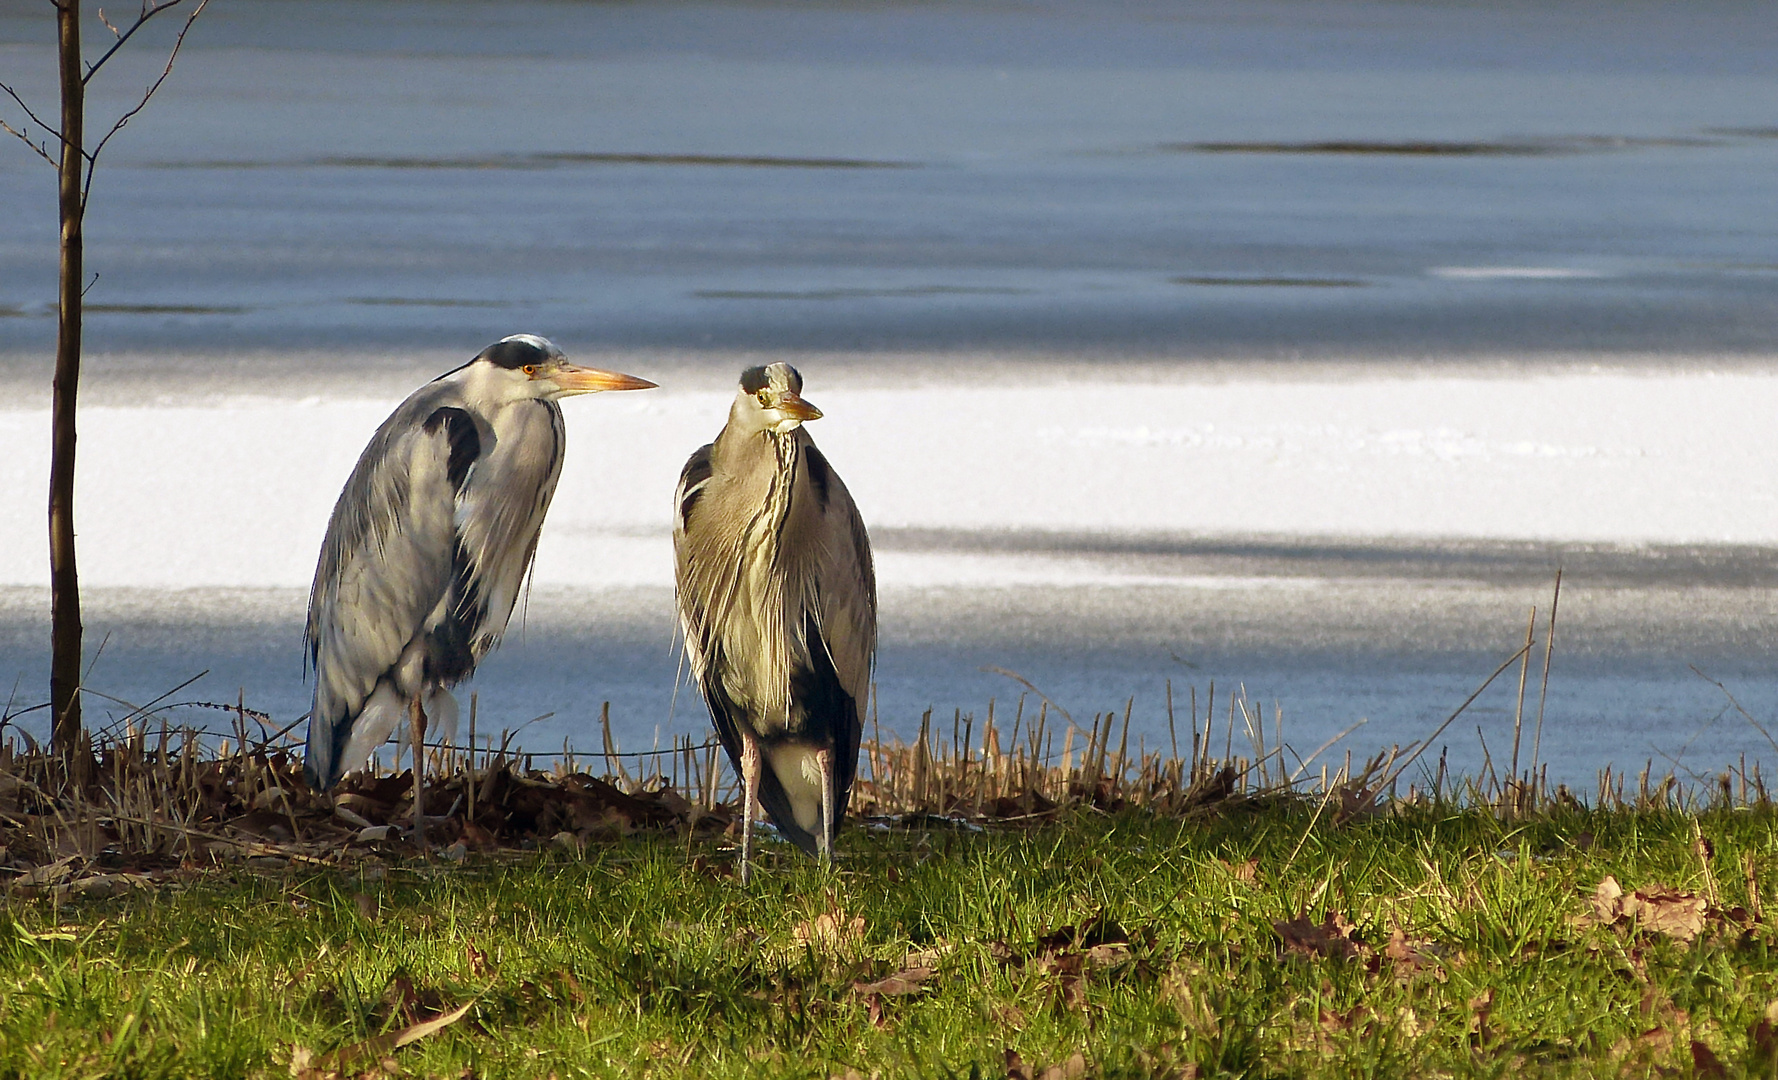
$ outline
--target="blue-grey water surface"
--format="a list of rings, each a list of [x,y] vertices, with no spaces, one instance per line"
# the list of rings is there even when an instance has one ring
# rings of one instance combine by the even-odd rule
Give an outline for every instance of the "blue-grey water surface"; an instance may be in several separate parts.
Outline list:
[[[1778,21],[1759,3],[1383,3],[1379,2],[622,4],[228,0],[205,12],[162,94],[104,151],[88,223],[88,401],[129,403],[220,394],[388,394],[430,363],[521,328],[548,334],[577,355],[640,355],[673,378],[709,386],[731,379],[739,357],[777,352],[850,367],[872,381],[1030,380],[1094,370],[1161,379],[1257,369],[1535,371],[1587,364],[1644,368],[1769,368],[1778,309]],[[1725,681],[1762,722],[1778,713],[1767,648],[1778,623],[1770,549],[1580,552],[1531,547],[1374,546],[1171,537],[1157,550],[1108,547],[1083,558],[1184,560],[1182,573],[1308,583],[1303,589],[904,591],[886,594],[879,708],[885,725],[906,733],[924,709],[1006,707],[1018,687],[982,666],[1015,669],[1082,718],[1137,695],[1140,734],[1158,745],[1165,688],[1245,687],[1304,751],[1363,716],[1358,751],[1422,736],[1514,648],[1556,565],[1573,566],[1543,745],[1562,778],[1663,755],[1700,771],[1778,751],[1690,666]],[[534,748],[593,743],[597,701],[610,700],[627,746],[703,728],[695,699],[669,704],[676,664],[666,595],[544,596],[476,683],[495,726],[554,711],[521,738]],[[89,653],[111,632],[93,681],[140,702],[207,667],[213,674],[180,696],[248,703],[290,720],[301,713],[300,594],[94,594]],[[47,401],[55,273],[54,176],[21,145],[0,147],[0,387],[17,404]],[[0,79],[40,106],[54,101],[48,5],[0,1]],[[0,602],[0,670],[31,701],[47,667],[41,595],[14,588]],[[93,115],[114,115],[158,70],[174,21],[154,23],[94,84]],[[1455,762],[1480,767],[1479,722],[1498,765],[1516,674],[1446,733]],[[879,544],[945,551],[1024,541],[1055,551],[1068,537],[883,536]]]

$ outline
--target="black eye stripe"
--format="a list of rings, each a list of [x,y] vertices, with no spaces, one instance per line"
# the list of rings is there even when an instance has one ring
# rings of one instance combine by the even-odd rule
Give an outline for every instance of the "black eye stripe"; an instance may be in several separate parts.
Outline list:
[[[548,358],[547,353],[542,349],[528,342],[517,340],[508,340],[491,345],[476,358],[487,361],[497,366],[511,370],[521,369],[527,365],[542,365]]]

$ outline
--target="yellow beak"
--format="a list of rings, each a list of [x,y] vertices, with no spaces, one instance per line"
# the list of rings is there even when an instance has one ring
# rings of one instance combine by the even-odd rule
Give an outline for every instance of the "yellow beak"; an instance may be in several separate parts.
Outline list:
[[[575,394],[606,391],[637,390],[655,388],[657,384],[631,375],[602,370],[561,362],[549,377],[566,392]]]
[[[823,414],[819,409],[792,391],[787,391],[778,398],[777,409],[783,414],[799,421],[809,421],[821,418]]]

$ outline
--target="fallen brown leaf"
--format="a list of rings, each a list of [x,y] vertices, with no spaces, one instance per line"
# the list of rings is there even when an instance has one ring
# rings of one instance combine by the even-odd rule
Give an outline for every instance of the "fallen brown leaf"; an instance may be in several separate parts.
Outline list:
[[[1097,945],[1087,948],[1083,954],[1089,963],[1098,966],[1107,967],[1114,966],[1130,959],[1132,954],[1130,944],[1117,942]]]
[[[1220,862],[1224,869],[1237,881],[1245,883],[1252,883],[1256,881],[1257,877],[1258,860],[1254,857],[1237,864],[1233,864],[1224,860]]]
[[[993,1022],[1003,1029],[1014,1032],[1022,1031],[1029,1022],[1027,1015],[1015,1005],[1008,1003],[1003,1003],[990,1006],[989,1015]]]
[[[1467,1002],[1470,1017],[1469,1030],[1477,1042],[1484,1044],[1491,1042],[1493,1038],[1493,1032],[1490,1023],[1492,1007],[1495,995],[1494,989],[1490,987],[1484,989],[1481,994]]]
[[[1667,1028],[1658,1026],[1645,1030],[1634,1038],[1625,1037],[1617,1042],[1611,1050],[1611,1057],[1620,1058],[1633,1054],[1652,1057],[1662,1056],[1672,1049],[1673,1035]]]
[[[1021,1055],[1015,1050],[1011,1048],[1005,1048],[1003,1054],[1005,1069],[1005,1080],[1030,1080]]]
[[[1287,922],[1277,921],[1272,924],[1282,940],[1284,954],[1297,954],[1309,956],[1322,956],[1344,960],[1357,958],[1365,952],[1364,947],[1352,939],[1353,925],[1340,913],[1332,912],[1318,925],[1311,922],[1305,914]]]
[[[904,967],[937,967],[939,962],[955,950],[949,942],[941,941],[929,947],[909,952],[903,961]]]
[[[1655,886],[1649,889],[1639,889],[1631,896],[1636,902],[1635,908],[1626,910],[1636,921],[1639,928],[1666,935],[1683,942],[1691,941],[1702,931],[1706,904],[1704,898],[1695,894]]]
[[[1607,875],[1599,884],[1590,900],[1590,905],[1593,917],[1596,921],[1607,924],[1614,923],[1621,913],[1621,900],[1624,894],[1621,886],[1613,875]]]
[[[467,1014],[474,1002],[469,1002],[450,1012],[340,1049],[322,1059],[321,1068],[325,1070],[336,1070],[357,1060],[367,1057],[382,1058],[391,1051],[428,1037],[455,1023]]]
[[[1087,1065],[1083,1054],[1077,1051],[1062,1063],[1048,1066],[1038,1071],[1031,1080],[1078,1080],[1086,1075]]]
[[[927,967],[912,967],[897,972],[875,982],[858,982],[853,985],[854,992],[863,995],[873,995],[894,996],[915,994],[921,990],[923,983],[934,975],[934,969]]]
[[[862,917],[854,917],[848,920],[842,912],[829,911],[821,913],[812,919],[797,925],[793,930],[793,936],[798,943],[816,950],[837,951],[847,950],[861,944],[865,936],[866,924]]]
[[[1767,1068],[1778,1061],[1778,999],[1768,1004],[1762,1016],[1749,1032],[1750,1047],[1757,1066]]]
[[[1778,1031],[1770,1020],[1763,1017],[1750,1029],[1749,1042],[1754,1052],[1763,1062],[1770,1063],[1778,1054]]]
[[[1700,1080],[1726,1080],[1727,1072],[1722,1062],[1706,1044],[1695,1039],[1690,1044],[1691,1055],[1694,1067],[1694,1076]]]
[[[1702,931],[1708,906],[1703,896],[1655,884],[1625,894],[1615,878],[1609,875],[1601,881],[1590,900],[1591,920],[1603,925],[1628,925],[1639,931],[1663,934],[1681,942],[1690,942]]]
[[[464,822],[459,838],[470,850],[484,851],[496,849],[499,845],[498,840],[489,830],[474,822]]]
[[[485,977],[492,973],[492,967],[488,961],[487,954],[473,943],[465,943],[465,956],[471,975],[477,977]]]
[[[1389,940],[1378,955],[1371,960],[1373,974],[1380,972],[1382,961],[1387,961],[1396,979],[1401,982],[1407,982],[1420,975],[1430,973],[1439,981],[1444,981],[1446,976],[1443,966],[1431,950],[1432,943],[1423,939],[1409,939],[1400,928],[1393,928]]]

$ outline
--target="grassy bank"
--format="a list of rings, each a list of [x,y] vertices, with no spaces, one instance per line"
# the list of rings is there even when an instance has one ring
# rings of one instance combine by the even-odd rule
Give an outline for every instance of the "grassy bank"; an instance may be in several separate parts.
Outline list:
[[[1311,799],[1252,800],[1199,820],[1073,809],[1038,827],[847,829],[836,873],[777,850],[750,887],[727,875],[731,854],[717,838],[659,834],[523,853],[471,854],[459,865],[370,857],[349,870],[278,859],[182,874],[110,895],[11,897],[0,936],[0,1074],[38,1077],[115,1075],[716,1076],[1429,1075],[1772,1074],[1778,971],[1759,895],[1775,887],[1778,818],[1768,809],[1705,812],[1553,810],[1511,826],[1485,811],[1414,805],[1337,824]],[[1596,894],[1608,876],[1628,895]]]

